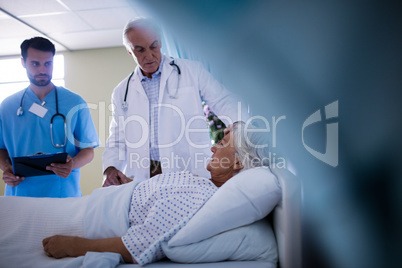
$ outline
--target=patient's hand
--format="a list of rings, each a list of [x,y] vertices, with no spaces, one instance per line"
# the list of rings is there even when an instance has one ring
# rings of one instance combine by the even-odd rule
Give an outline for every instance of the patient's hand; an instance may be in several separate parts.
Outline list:
[[[114,167],[109,167],[104,171],[104,175],[106,175],[106,178],[103,184],[103,187],[105,187],[113,185],[118,185],[128,183],[132,181],[133,180],[125,176],[122,172],[118,170]]]
[[[42,242],[44,250],[49,257],[59,258],[68,257],[72,257],[83,256],[87,252],[81,252],[80,247],[83,243],[84,238],[69,236],[56,235],[44,239]]]
[[[137,263],[133,259],[123,243],[121,237],[117,237],[101,239],[85,239],[87,238],[68,236],[56,235],[44,239],[42,242],[44,250],[49,257],[59,258],[68,257],[73,257],[84,256],[88,251],[99,252],[112,252],[120,254],[123,258],[126,263]]]

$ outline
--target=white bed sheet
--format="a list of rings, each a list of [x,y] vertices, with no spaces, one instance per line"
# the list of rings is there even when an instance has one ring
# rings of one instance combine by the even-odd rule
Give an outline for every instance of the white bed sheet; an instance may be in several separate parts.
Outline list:
[[[69,267],[70,263],[76,268],[79,262],[83,262],[84,257],[76,258],[67,258],[56,260],[47,256],[43,250],[42,239],[56,234],[63,235],[80,236],[90,238],[98,238],[122,236],[128,230],[128,213],[132,190],[135,185],[131,184],[105,188],[101,191],[102,198],[97,197],[100,193],[96,191],[89,196],[78,198],[67,198],[63,199],[51,198],[0,197],[0,267],[16,267],[20,268],[43,267]],[[117,190],[119,186],[124,189]]]

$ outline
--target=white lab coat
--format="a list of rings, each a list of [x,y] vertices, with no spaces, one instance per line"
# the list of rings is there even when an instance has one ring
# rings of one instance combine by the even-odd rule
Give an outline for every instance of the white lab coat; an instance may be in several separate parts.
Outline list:
[[[227,124],[248,119],[247,106],[243,103],[239,104],[240,99],[232,94],[207,71],[203,67],[201,63],[183,59],[174,59],[181,71],[180,78],[177,69],[169,64],[173,60],[165,56],[161,75],[158,116],[159,116],[158,135],[160,160],[163,172],[173,172],[187,170],[195,174],[208,178],[209,174],[205,168],[211,154],[210,150],[211,144],[208,128],[203,111],[202,100]],[[113,115],[110,127],[110,134],[107,140],[103,157],[103,169],[112,166],[123,172],[125,171],[127,176],[141,181],[150,178],[149,163],[150,156],[149,127],[149,102],[138,75],[139,69],[138,65],[131,79],[127,96],[128,108],[125,112],[122,108],[128,77],[124,79],[114,90],[112,95]],[[180,80],[178,89],[178,78]]]

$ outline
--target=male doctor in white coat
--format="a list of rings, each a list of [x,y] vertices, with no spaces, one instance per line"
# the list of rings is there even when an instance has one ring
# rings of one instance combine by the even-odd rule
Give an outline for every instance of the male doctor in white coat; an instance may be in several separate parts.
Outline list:
[[[118,84],[112,93],[113,115],[110,127],[110,134],[107,140],[103,157],[103,166],[105,178],[103,186],[117,185],[129,182],[134,178],[139,181],[147,179],[162,172],[189,171],[200,176],[207,177],[205,166],[211,154],[210,149],[211,144],[208,128],[203,111],[202,100],[228,125],[238,121],[244,121],[248,119],[247,107],[204,69],[201,63],[183,59],[173,59],[161,54],[161,32],[151,19],[139,18],[130,21],[126,26],[123,32],[123,42],[127,49],[129,54],[133,56],[137,66],[133,73]]]

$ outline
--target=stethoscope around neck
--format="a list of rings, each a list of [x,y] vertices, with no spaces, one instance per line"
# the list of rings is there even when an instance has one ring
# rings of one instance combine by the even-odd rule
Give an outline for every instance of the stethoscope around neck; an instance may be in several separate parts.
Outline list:
[[[55,91],[56,109],[56,113],[51,117],[50,124],[50,135],[52,146],[56,148],[63,148],[66,146],[67,142],[67,127],[66,118],[63,114],[59,113],[58,104],[58,98],[57,89],[55,86]],[[62,144],[56,143],[54,143],[53,134],[53,123],[55,119],[55,118],[60,117],[63,119],[64,125],[64,141]],[[26,88],[21,99],[19,108],[17,110],[17,116],[22,116],[23,114],[23,109],[22,109],[24,97],[28,88]]]
[[[172,66],[176,67],[179,76],[178,78],[177,87],[174,95],[171,94],[168,87],[167,88],[167,93],[171,99],[176,99],[177,97],[177,91],[179,87],[179,82],[181,74],[181,70],[177,64],[176,64],[173,59],[169,64]],[[122,105],[123,112],[128,110],[127,97],[128,92],[129,88],[130,81],[133,75],[134,75],[134,70],[130,75],[127,81],[125,93],[124,99]]]

